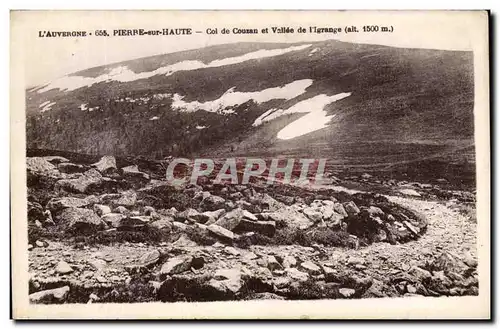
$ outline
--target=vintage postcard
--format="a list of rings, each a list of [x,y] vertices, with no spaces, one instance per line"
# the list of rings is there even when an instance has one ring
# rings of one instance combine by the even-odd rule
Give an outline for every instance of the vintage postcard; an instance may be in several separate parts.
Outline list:
[[[11,209],[13,318],[21,319],[490,319],[489,15],[487,11],[11,11]]]

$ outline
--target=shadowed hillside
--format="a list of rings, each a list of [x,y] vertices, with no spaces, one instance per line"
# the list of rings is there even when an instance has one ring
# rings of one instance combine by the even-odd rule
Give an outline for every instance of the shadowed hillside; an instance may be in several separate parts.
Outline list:
[[[302,155],[318,154],[345,163],[382,163],[412,159],[415,155],[424,158],[473,143],[473,58],[470,52],[394,48],[383,46],[327,41],[304,44],[237,43],[139,59],[81,71],[49,85],[26,91],[28,147],[70,151],[89,154],[142,155],[153,158],[184,155],[215,154],[222,156],[231,154]],[[307,129],[301,135],[289,137],[289,131],[295,131],[295,126]]]

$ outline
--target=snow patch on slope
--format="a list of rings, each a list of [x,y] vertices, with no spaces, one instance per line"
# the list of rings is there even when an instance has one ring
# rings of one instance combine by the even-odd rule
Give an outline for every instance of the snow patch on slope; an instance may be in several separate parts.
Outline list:
[[[42,103],[39,105],[39,108],[41,108],[45,106],[50,103],[50,101],[46,101]]]
[[[216,60],[206,64],[200,61],[194,60],[184,61],[161,67],[153,71],[137,73],[133,72],[127,66],[121,66],[110,69],[108,73],[99,76],[94,78],[90,77],[76,76],[65,76],[60,78],[37,90],[38,93],[46,92],[52,89],[58,89],[62,91],[71,91],[83,87],[89,87],[96,83],[113,81],[122,82],[127,82],[149,78],[156,75],[170,75],[176,72],[194,70],[205,68],[218,67],[240,63],[251,60],[264,58],[282,55],[288,52],[302,50],[311,46],[309,43],[305,45],[295,46],[287,48],[267,50],[260,50],[239,56]]]
[[[55,102],[50,102],[44,106],[40,111],[42,113],[43,113],[52,109],[52,106],[56,104]]]
[[[91,112],[95,110],[97,110],[101,107],[98,106],[94,107],[87,107],[88,104],[86,103],[82,104],[79,107],[81,111],[86,111]]]
[[[297,120],[291,123],[278,132],[277,139],[288,140],[326,127],[330,121],[335,115],[329,115],[324,111],[324,107],[329,104],[347,97],[351,95],[350,91],[349,93],[342,93],[330,96],[321,94],[300,102],[283,112],[282,115],[294,113],[308,113]]]
[[[186,112],[193,112],[199,110],[210,112],[234,113],[233,109],[225,109],[225,108],[242,104],[250,100],[252,100],[258,104],[266,102],[275,99],[292,99],[304,93],[307,88],[312,85],[313,80],[309,79],[305,79],[292,82],[282,87],[275,87],[253,92],[235,92],[235,87],[229,89],[219,98],[213,101],[201,102],[196,101],[190,102],[183,101],[184,97],[175,93],[173,97],[172,108],[175,109]]]
[[[319,48],[315,48],[311,50],[308,56],[311,56],[319,50]]]

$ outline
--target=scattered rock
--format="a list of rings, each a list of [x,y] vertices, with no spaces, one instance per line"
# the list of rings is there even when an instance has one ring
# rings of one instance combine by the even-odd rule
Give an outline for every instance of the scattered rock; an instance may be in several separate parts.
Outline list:
[[[104,174],[108,174],[117,170],[116,163],[116,159],[112,156],[103,156],[98,162],[91,165],[93,167],[94,167],[100,172]]]
[[[349,257],[348,264],[349,265],[359,265],[357,264],[361,265],[365,263],[365,260],[363,258],[357,257]]]
[[[321,274],[321,268],[315,264],[309,261],[307,261],[300,264],[300,268],[308,273],[312,275],[316,275]]]
[[[44,158],[36,157],[27,157],[26,160],[26,165],[27,170],[37,173],[45,174],[54,172],[56,171],[56,167],[51,163]]]
[[[451,272],[457,273],[461,273],[469,268],[460,258],[460,257],[449,252],[442,252],[434,261],[431,265],[432,269],[436,271],[443,271],[447,274]]]
[[[95,278],[97,282],[102,283],[106,283],[109,281],[106,278],[101,275],[96,275]]]
[[[346,298],[349,298],[353,296],[356,292],[354,289],[348,288],[340,288],[339,291],[340,295],[341,295]]]
[[[192,261],[193,260],[192,256],[178,256],[169,259],[163,264],[160,270],[160,279],[163,280],[169,275],[181,273],[190,270]]]
[[[184,232],[185,231],[188,229],[188,225],[185,224],[180,222],[175,221],[173,222],[172,223],[172,228],[178,231]]]
[[[353,216],[357,215],[360,211],[356,204],[352,201],[345,203],[344,206],[345,210],[349,216]]]
[[[99,172],[94,169],[90,169],[81,176],[77,178],[73,179],[62,179],[57,181],[55,185],[55,190],[64,190],[69,192],[80,193],[88,193],[91,189],[99,187],[102,183],[103,179]]]
[[[147,224],[149,223],[150,219],[148,216],[134,216],[130,217],[125,217],[121,219],[120,220],[117,225],[117,229],[126,231],[131,230],[135,230],[143,227]]]
[[[160,257],[161,256],[159,251],[158,250],[154,250],[147,253],[143,254],[139,260],[139,263],[143,265],[144,266],[150,266],[155,264],[159,261]]]
[[[131,191],[127,191],[122,193],[120,197],[117,199],[111,201],[114,206],[118,206],[131,207],[137,204],[137,195],[135,192]]]
[[[235,229],[239,231],[251,231],[260,233],[271,237],[275,235],[276,229],[276,223],[273,221],[254,221],[243,218]]]
[[[46,206],[48,210],[55,213],[66,208],[78,208],[85,207],[89,204],[88,200],[72,197],[63,197],[61,198],[54,198],[48,201],[47,206]]]
[[[296,268],[288,268],[286,269],[285,269],[287,276],[289,276],[291,279],[299,281],[306,281],[310,278],[309,277],[308,273],[307,273],[300,271]]]
[[[214,278],[209,281],[208,285],[220,291],[225,293],[229,292],[235,294],[239,292],[243,286],[242,273],[241,269],[237,268],[232,269],[220,269],[215,272]]]
[[[404,195],[410,196],[419,197],[422,195],[416,191],[412,189],[402,189],[398,192]]]
[[[191,208],[189,208],[184,211],[180,212],[175,216],[176,220],[184,222],[184,221],[204,223],[206,218],[206,217],[201,214],[196,210]]]
[[[144,206],[144,214],[147,216],[151,216],[156,213],[154,208],[150,206],[146,206],[145,208]]]
[[[282,207],[279,211],[275,211],[270,213],[264,213],[260,216],[265,216],[267,220],[271,220],[277,223],[281,222],[292,228],[306,229],[315,224],[302,213],[290,206],[291,207]]]
[[[288,255],[283,258],[283,267],[286,268],[295,267],[297,264],[297,260],[292,256]]]
[[[268,256],[267,259],[267,268],[271,271],[278,270],[283,268],[276,258],[275,256]]]
[[[241,253],[235,248],[230,246],[226,246],[224,249],[224,251],[228,254],[235,256],[239,256]]]
[[[418,291],[417,290],[413,285],[410,284],[406,286],[406,288],[408,293],[414,294]]]
[[[246,210],[243,210],[242,216],[243,214],[243,219],[249,220],[252,221],[258,221],[258,218],[253,214]]]
[[[106,267],[107,267],[107,263],[105,260],[99,259],[93,259],[87,262],[91,265],[94,270],[100,270]]]
[[[430,272],[419,267],[415,266],[413,266],[408,272],[409,274],[414,276],[417,280],[422,281],[424,281],[430,279],[432,276]]]
[[[111,211],[110,207],[105,205],[95,204],[93,208],[95,213],[100,216],[111,213]]]
[[[223,208],[226,201],[225,199],[219,196],[214,195],[210,195],[207,197],[203,198],[201,205],[203,208],[209,210],[214,211],[218,209]]]
[[[89,300],[94,302],[95,301],[99,301],[100,299],[96,294],[92,293],[89,296]]]
[[[172,220],[168,220],[168,219],[163,218],[159,220],[157,220],[149,224],[152,227],[162,230],[168,230],[168,231],[172,230],[173,224],[172,225],[173,218]]]
[[[60,274],[68,274],[73,272],[74,271],[70,265],[66,262],[64,261],[60,261],[57,265],[55,269],[56,272]]]
[[[121,220],[122,220],[127,217],[126,216],[122,214],[118,213],[107,213],[109,214],[104,214],[101,218],[106,224],[112,227],[116,228],[120,226]]]
[[[195,242],[191,240],[184,234],[179,237],[174,243],[173,241],[172,246],[177,247],[196,247],[198,244]]]
[[[420,229],[414,226],[409,222],[407,221],[403,221],[403,223],[414,235],[418,236],[420,232]]]
[[[44,221],[46,216],[44,214],[44,210],[42,206],[38,203],[36,202],[32,202],[28,201],[28,211],[27,213],[29,222],[30,221],[36,221],[34,220]]]
[[[29,295],[29,299],[31,303],[39,303],[48,302],[46,303],[55,302],[63,302],[67,297],[70,290],[70,286],[64,286],[59,288],[41,291],[33,293]]]
[[[276,294],[269,292],[259,292],[261,293],[256,293],[251,296],[252,298],[250,299],[255,300],[285,300],[285,298]]]
[[[123,206],[119,206],[115,208],[115,212],[126,215],[130,214],[130,211]]]
[[[237,208],[227,213],[220,218],[215,222],[215,224],[221,227],[231,231],[235,229],[238,225],[242,219],[244,215],[244,210],[240,209],[241,208]]]
[[[323,216],[322,212],[318,209],[312,208],[307,208],[303,210],[303,214],[307,216],[311,221],[315,223],[321,221],[323,217]]]
[[[139,170],[137,165],[133,165],[121,168],[124,177],[129,179],[130,180],[135,180],[139,182],[145,182],[149,181],[150,177],[149,175],[140,171]]]
[[[215,224],[210,224],[212,225],[207,226],[207,230],[211,232],[212,234],[221,239],[227,241],[233,241],[235,238],[235,234],[232,232],[222,227]]]
[[[61,225],[67,229],[85,230],[102,229],[105,225],[104,221],[95,214],[93,210],[89,209],[79,208],[65,208],[57,217],[58,225]]]

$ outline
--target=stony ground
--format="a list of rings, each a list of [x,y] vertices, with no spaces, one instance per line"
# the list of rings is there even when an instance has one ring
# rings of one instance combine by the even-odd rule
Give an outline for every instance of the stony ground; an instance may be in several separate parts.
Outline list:
[[[433,296],[478,295],[475,213],[470,205],[474,199],[472,193],[440,189],[436,185],[402,182],[382,182],[371,176],[344,178],[333,177],[333,184],[320,190],[303,188],[259,189],[258,183],[250,187],[207,184],[176,191],[169,189],[135,166],[117,169],[113,158],[104,158],[93,166],[70,163],[66,158],[28,158],[29,196],[29,244],[30,300],[35,303],[65,303],[234,300],[243,299],[292,299],[355,298],[424,295]],[[354,184],[367,187],[380,186],[388,193],[375,195],[344,188]]]

